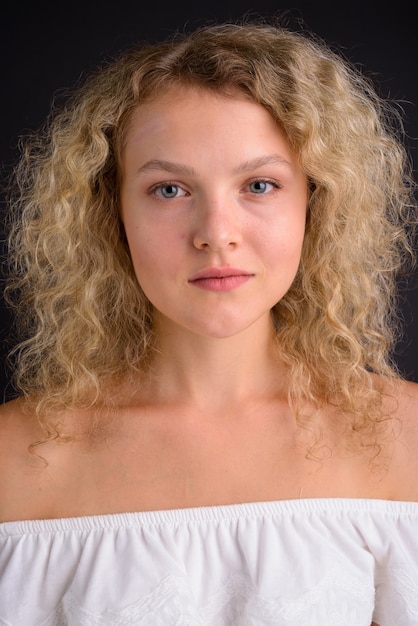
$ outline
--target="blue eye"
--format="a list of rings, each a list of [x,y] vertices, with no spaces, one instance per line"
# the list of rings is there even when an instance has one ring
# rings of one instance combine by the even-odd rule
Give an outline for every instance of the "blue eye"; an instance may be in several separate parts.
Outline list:
[[[256,180],[249,183],[249,188],[252,193],[259,194],[263,194],[267,192],[272,191],[270,190],[276,186],[271,182],[264,180]]]
[[[161,195],[165,198],[173,198],[177,196],[179,191],[179,187],[175,185],[171,184],[167,184],[159,187],[159,191]]]
[[[188,195],[188,192],[179,185],[174,183],[166,182],[153,186],[148,192],[149,194],[154,195],[160,199],[174,199],[179,197]]]

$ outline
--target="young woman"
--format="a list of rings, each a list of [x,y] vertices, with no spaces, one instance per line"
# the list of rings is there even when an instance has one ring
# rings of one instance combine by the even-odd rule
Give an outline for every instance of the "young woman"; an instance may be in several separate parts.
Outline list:
[[[10,245],[12,272],[7,295],[16,306],[23,339],[15,352],[19,398],[2,406],[0,417],[0,623],[17,625],[282,625],[361,626],[418,623],[418,393],[416,385],[402,379],[389,360],[395,330],[395,277],[411,250],[407,238],[414,220],[412,187],[404,151],[391,122],[390,110],[364,78],[316,39],[274,26],[258,23],[209,27],[161,44],[131,50],[90,78],[48,122],[43,133],[28,140],[17,171]]]

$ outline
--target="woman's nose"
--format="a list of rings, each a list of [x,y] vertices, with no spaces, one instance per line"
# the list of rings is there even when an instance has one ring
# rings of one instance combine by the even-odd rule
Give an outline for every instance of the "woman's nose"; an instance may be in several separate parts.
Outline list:
[[[198,249],[210,249],[216,251],[235,247],[241,243],[241,225],[238,218],[236,207],[233,206],[233,202],[221,201],[211,201],[202,202],[198,211],[198,216],[193,237],[193,244]]]

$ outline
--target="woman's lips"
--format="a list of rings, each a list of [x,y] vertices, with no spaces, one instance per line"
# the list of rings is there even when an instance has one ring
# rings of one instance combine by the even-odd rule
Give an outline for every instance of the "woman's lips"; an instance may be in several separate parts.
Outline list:
[[[215,291],[219,292],[224,291],[229,291],[238,287],[248,281],[253,275],[253,274],[237,268],[208,268],[196,274],[189,279],[189,283],[199,288],[211,291]]]

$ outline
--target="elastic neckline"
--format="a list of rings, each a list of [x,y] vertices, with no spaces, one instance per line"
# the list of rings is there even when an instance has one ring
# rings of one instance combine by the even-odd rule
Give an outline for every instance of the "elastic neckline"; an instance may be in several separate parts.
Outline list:
[[[194,523],[216,522],[265,517],[277,517],[301,514],[336,516],[343,513],[377,513],[386,517],[413,516],[418,517],[418,502],[394,501],[375,499],[337,498],[306,498],[306,499],[257,502],[150,511],[114,513],[64,518],[13,521],[0,524],[0,535],[8,535],[73,531],[85,531],[103,529],[119,529],[125,527],[140,527],[170,524],[175,525]]]

